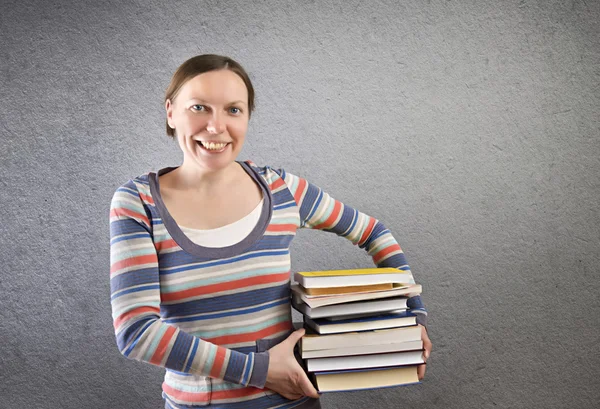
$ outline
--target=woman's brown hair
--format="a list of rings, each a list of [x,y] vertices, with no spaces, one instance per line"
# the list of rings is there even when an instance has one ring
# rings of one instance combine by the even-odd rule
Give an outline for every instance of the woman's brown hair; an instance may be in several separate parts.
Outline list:
[[[254,90],[252,84],[248,75],[242,66],[231,58],[223,56],[211,54],[205,54],[192,57],[179,66],[174,74],[168,87],[167,88],[164,101],[170,100],[174,100],[182,86],[189,80],[200,74],[211,71],[226,69],[236,73],[245,83],[248,93],[248,110],[249,118],[254,108]],[[169,126],[167,121],[166,127],[167,135],[171,137],[175,137],[175,131]]]

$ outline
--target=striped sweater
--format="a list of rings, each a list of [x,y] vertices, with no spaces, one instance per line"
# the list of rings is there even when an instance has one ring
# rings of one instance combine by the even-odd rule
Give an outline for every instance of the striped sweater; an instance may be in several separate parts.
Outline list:
[[[282,340],[293,330],[290,305],[290,245],[298,228],[322,229],[346,238],[366,251],[378,267],[392,267],[409,270],[402,250],[390,232],[379,221],[336,200],[316,186],[299,177],[278,169],[259,167],[251,161],[238,162],[261,188],[264,200],[261,217],[253,231],[241,242],[229,247],[209,248],[196,245],[184,234],[169,213],[160,196],[158,177],[174,168],[143,174],[118,188],[112,199],[110,213],[110,279],[112,314],[118,349],[126,357],[164,367],[163,397],[168,408],[189,408],[201,406],[224,409],[318,407],[318,400],[306,398],[290,401],[264,387],[269,363],[268,349]],[[418,314],[418,322],[425,324],[426,314],[419,296],[409,298],[409,307]]]

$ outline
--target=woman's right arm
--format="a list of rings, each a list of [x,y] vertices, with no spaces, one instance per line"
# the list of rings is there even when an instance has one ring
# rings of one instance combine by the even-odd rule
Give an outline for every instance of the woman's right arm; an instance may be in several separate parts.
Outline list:
[[[181,372],[223,379],[229,382],[260,388],[265,386],[269,364],[269,353],[253,353],[245,354],[204,341],[162,321],[160,317],[160,285],[157,253],[151,234],[151,225],[134,181],[130,181],[115,192],[111,203],[110,216],[110,281],[112,314],[117,344],[121,353],[128,358],[153,364]]]

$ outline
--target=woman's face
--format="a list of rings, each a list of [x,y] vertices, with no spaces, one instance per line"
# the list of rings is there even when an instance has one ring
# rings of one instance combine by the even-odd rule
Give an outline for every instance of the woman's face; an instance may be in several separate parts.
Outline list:
[[[205,170],[213,171],[225,168],[235,160],[242,148],[248,126],[249,117],[248,112],[248,92],[244,82],[238,75],[231,71],[227,69],[202,73],[187,81],[181,88],[174,101],[166,100],[167,121],[170,127],[175,129],[178,142],[184,154],[184,164],[189,162]]]

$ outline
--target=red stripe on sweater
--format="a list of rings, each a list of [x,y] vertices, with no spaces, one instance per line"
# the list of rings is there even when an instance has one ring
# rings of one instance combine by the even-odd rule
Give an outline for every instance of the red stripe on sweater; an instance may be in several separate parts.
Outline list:
[[[205,338],[206,341],[219,345],[224,345],[237,343],[250,342],[273,335],[280,332],[286,331],[291,329],[292,325],[290,321],[285,321],[255,332],[240,334],[234,334],[211,338]]]
[[[110,217],[128,216],[129,217],[136,218],[140,219],[145,223],[146,227],[150,225],[149,221],[146,215],[124,208],[113,208],[110,212]]]
[[[161,293],[161,300],[165,302],[179,301],[191,297],[231,290],[258,285],[282,282],[289,280],[289,272],[283,273],[256,276],[234,281],[228,281],[211,285],[202,285],[190,289],[168,293]]]
[[[158,261],[156,254],[149,254],[151,255],[138,256],[129,258],[116,262],[111,265],[111,274],[112,274],[124,268],[128,267],[132,267],[138,265],[153,263],[157,263]]]
[[[121,326],[125,322],[136,316],[141,315],[145,313],[149,313],[156,314],[158,317],[160,310],[158,307],[144,306],[143,307],[139,307],[122,314],[116,318],[113,322],[115,329]]]
[[[375,224],[375,220],[372,216],[371,218],[370,216],[368,225],[364,232],[359,241],[358,244],[361,245],[365,242],[370,235]]]
[[[280,178],[278,178],[269,185],[272,191],[277,189],[284,185],[285,182]]]
[[[154,201],[152,197],[144,194],[140,192],[139,191],[139,195],[141,199],[151,205],[155,205]]]
[[[221,400],[251,396],[264,393],[264,390],[252,387],[240,388],[229,390],[206,392],[188,392],[179,390],[172,387],[165,383],[163,383],[162,388],[165,393],[175,399],[192,403],[200,403],[208,401],[210,394],[213,402],[215,400]]]
[[[297,230],[297,225],[293,224],[269,224],[269,225],[266,230],[268,232],[293,232]]]
[[[158,365],[161,363],[170,342],[176,330],[176,328],[170,325],[165,332],[154,353],[152,357],[149,362],[152,364]]]
[[[299,206],[300,200],[302,196],[303,195],[307,185],[307,181],[306,180],[302,178],[298,178],[299,182],[296,190],[294,193],[294,198],[296,202]]]
[[[157,251],[160,251],[170,249],[176,247],[178,247],[178,244],[172,239],[169,239],[158,242],[155,242],[155,247]]]
[[[314,225],[314,229],[332,228],[334,223],[337,219],[340,213],[342,206],[341,202],[337,201],[334,201],[334,207],[332,212],[330,216],[322,223],[315,226]]]
[[[374,255],[373,256],[373,260],[376,264],[383,258],[387,255],[391,253],[402,249],[400,247],[398,244],[393,244],[388,247],[383,249],[379,251]]]
[[[210,375],[211,377],[220,378],[221,370],[223,366],[227,352],[227,349],[226,349],[222,347],[218,347],[217,350],[211,371],[210,370]]]

